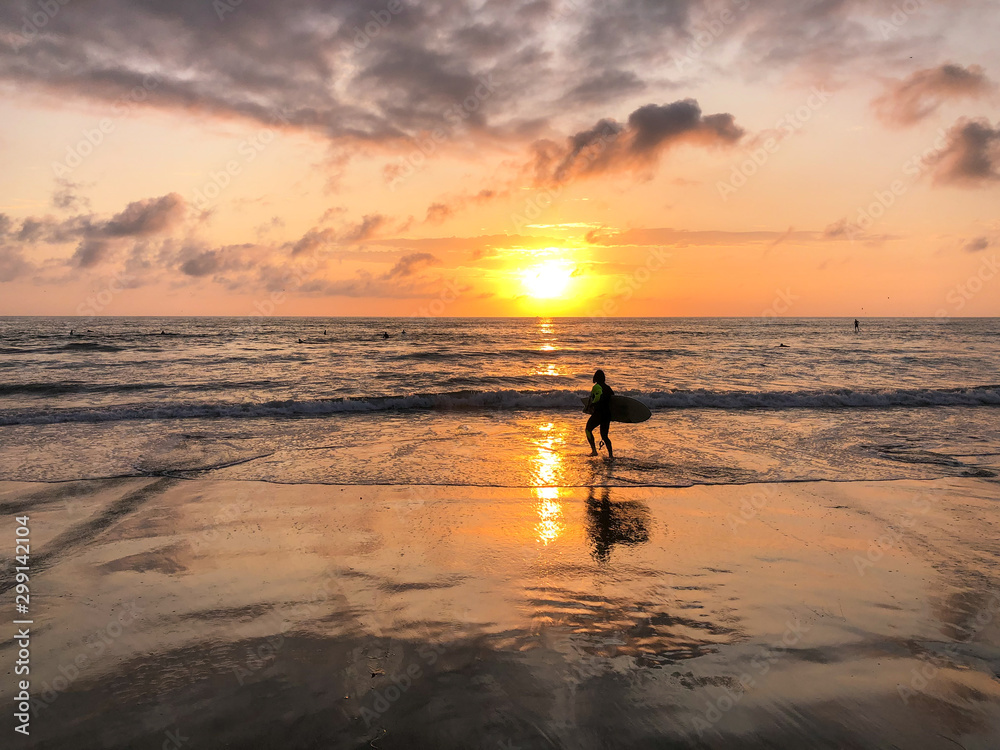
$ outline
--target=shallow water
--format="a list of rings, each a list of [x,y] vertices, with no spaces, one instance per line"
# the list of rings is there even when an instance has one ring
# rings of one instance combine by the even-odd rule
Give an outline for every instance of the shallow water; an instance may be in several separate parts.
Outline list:
[[[46,480],[161,474],[291,482],[505,486],[672,485],[986,475],[996,472],[1000,453],[1000,320],[866,320],[859,336],[848,320],[830,319],[576,319],[454,320],[151,318],[113,319],[0,318],[0,478]],[[612,467],[588,459],[579,404],[598,365],[619,393],[637,396],[653,408],[654,418],[642,425],[613,425],[612,436],[620,460]]]

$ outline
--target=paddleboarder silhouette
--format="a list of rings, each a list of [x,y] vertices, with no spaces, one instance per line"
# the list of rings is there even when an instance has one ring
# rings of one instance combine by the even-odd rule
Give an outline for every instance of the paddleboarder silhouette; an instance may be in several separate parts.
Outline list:
[[[614,458],[612,445],[608,433],[611,420],[611,399],[614,394],[613,390],[606,382],[606,377],[604,371],[599,369],[593,375],[593,386],[589,402],[585,410],[591,415],[586,424],[586,436],[592,450],[592,456],[599,455],[593,432],[594,428],[599,426],[602,445],[606,447],[610,459]]]

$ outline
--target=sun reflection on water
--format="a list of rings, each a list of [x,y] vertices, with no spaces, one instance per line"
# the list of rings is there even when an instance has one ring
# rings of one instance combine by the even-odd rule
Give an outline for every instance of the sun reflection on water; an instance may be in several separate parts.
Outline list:
[[[542,336],[550,337],[553,336],[554,330],[551,319],[541,319],[538,324],[538,333]],[[538,350],[547,352],[556,351],[560,348],[554,344],[552,338],[542,339]]]
[[[534,527],[537,540],[546,545],[555,540],[563,533],[565,526],[562,520],[562,505],[559,500],[560,494],[559,484],[562,477],[562,457],[558,449],[565,443],[565,438],[557,431],[554,424],[550,422],[538,426],[541,435],[534,441],[537,453],[531,457],[533,490],[538,521]]]
[[[559,376],[564,374],[558,366],[554,363],[549,363],[547,364],[538,366],[532,374],[536,376]]]

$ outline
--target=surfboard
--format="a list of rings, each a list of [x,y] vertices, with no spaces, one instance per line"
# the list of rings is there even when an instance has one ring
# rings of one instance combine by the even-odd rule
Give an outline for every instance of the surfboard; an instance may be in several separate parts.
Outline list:
[[[651,418],[651,412],[648,407],[638,400],[628,397],[616,395],[611,398],[611,421],[625,423],[641,423]],[[589,407],[590,396],[581,398],[584,407]],[[592,409],[587,409],[587,413],[592,413]]]

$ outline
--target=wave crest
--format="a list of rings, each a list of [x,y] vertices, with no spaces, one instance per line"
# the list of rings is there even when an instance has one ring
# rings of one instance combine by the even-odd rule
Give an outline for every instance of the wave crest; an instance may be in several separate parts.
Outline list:
[[[392,411],[530,411],[579,409],[582,392],[566,390],[532,391],[501,390],[493,391],[459,391],[459,392],[320,400],[294,400],[251,403],[222,402],[170,403],[142,403],[84,409],[10,410],[0,413],[0,425],[206,418],[315,417],[357,413]],[[620,393],[638,399],[653,409],[687,409],[760,410],[967,406],[972,407],[1000,406],[1000,385],[956,389],[901,389],[874,391],[837,390],[825,391],[738,391],[678,390]]]

